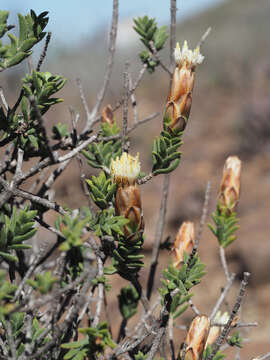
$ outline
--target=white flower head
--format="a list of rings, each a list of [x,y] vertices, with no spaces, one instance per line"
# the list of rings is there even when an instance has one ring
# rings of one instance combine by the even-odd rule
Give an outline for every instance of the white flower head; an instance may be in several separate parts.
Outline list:
[[[194,67],[202,63],[204,59],[204,56],[200,53],[200,49],[198,46],[196,49],[192,50],[188,48],[188,45],[186,40],[185,40],[181,50],[179,43],[176,44],[176,47],[174,53],[176,65],[182,65],[185,63],[189,66]]]
[[[229,315],[228,312],[224,312],[222,315],[221,311],[218,311],[216,314],[215,318],[214,319],[214,323],[216,323],[222,325],[226,325],[226,323],[227,323],[229,319]]]
[[[112,177],[115,182],[123,184],[134,184],[138,178],[139,177],[140,169],[139,155],[138,153],[136,157],[133,157],[125,152],[124,151],[120,158],[116,156],[116,159],[111,161],[110,171]]]

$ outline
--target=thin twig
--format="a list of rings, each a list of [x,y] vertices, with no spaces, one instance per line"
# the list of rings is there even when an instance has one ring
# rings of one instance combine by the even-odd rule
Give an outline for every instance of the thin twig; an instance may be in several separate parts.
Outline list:
[[[165,224],[165,220],[167,208],[167,202],[169,190],[170,177],[167,173],[164,178],[160,208],[158,221],[157,222],[155,237],[155,241],[153,245],[151,264],[151,265],[148,278],[147,287],[147,298],[150,299],[151,297],[154,281],[156,270],[158,263],[158,257],[160,249],[160,245],[163,235],[164,228]]]
[[[152,179],[153,177],[153,173],[151,173],[138,180],[138,184],[141,185],[146,183]]]
[[[235,360],[241,360],[241,353],[240,355],[241,348],[236,346],[235,353]],[[241,320],[242,310],[242,306],[240,306],[239,310],[238,314],[239,313],[238,317],[240,322]],[[242,335],[240,330],[239,333],[239,335],[242,339]]]
[[[202,46],[206,39],[209,35],[212,29],[213,28],[209,27],[208,28],[202,36],[198,43],[197,44],[196,48],[197,47],[201,48],[200,47]]]
[[[171,359],[174,360],[175,360],[175,353],[174,344],[173,327],[173,319],[171,318],[169,319],[168,328],[169,342],[171,355]]]
[[[69,160],[66,160],[55,169],[53,171],[48,178],[42,185],[39,190],[37,194],[38,196],[43,197],[46,193],[51,187],[56,180],[63,172],[66,168],[70,162]]]
[[[213,320],[220,307],[225,299],[230,289],[235,278],[236,274],[232,273],[230,277],[230,279],[228,279],[227,283],[215,305],[210,316],[210,320]]]
[[[125,64],[124,79],[124,100],[123,105],[122,124],[122,151],[124,152],[128,152],[128,143],[126,137],[128,125],[128,110],[129,90],[129,79],[128,70],[129,64],[127,63]]]
[[[266,360],[270,359],[270,352],[269,352],[264,355],[260,357],[258,357],[255,359],[262,360]]]
[[[137,77],[137,78],[133,84],[133,87],[130,89],[129,94],[131,96],[137,88],[139,85],[147,68],[147,66],[145,63],[144,65],[140,71]],[[122,96],[122,99],[116,103],[114,107],[113,108],[113,112],[114,112],[119,109],[122,104],[123,104],[124,99]],[[95,121],[100,121],[101,117],[100,118]]]
[[[10,110],[9,109],[9,107],[4,95],[4,92],[2,87],[0,87],[0,97],[6,111]]]
[[[170,62],[171,70],[173,67],[175,62],[174,57],[174,51],[176,44],[176,20],[177,4],[177,0],[170,0]]]
[[[220,258],[223,270],[224,270],[225,276],[227,281],[229,281],[230,277],[230,273],[229,272],[227,263],[226,259],[225,252],[224,248],[221,246],[220,245],[219,250]]]
[[[158,332],[156,336],[153,341],[150,352],[149,353],[146,359],[147,360],[152,360],[154,357],[156,353],[161,342],[163,336],[165,332],[165,327],[161,327],[158,331]]]
[[[86,99],[82,85],[81,79],[77,77],[76,82],[79,89],[80,97],[85,111],[87,119],[88,122],[89,120],[91,115]]]
[[[39,72],[41,68],[43,62],[46,56],[48,48],[49,42],[50,42],[52,33],[51,32],[47,32],[49,33],[47,34],[45,42],[44,47],[40,56],[37,67],[36,66],[36,71],[38,71]]]
[[[163,70],[169,74],[171,76],[172,76],[172,72],[170,70],[163,62],[159,56],[157,51],[156,49],[153,41],[150,41],[149,44],[151,48],[153,56],[157,59],[159,63]]]
[[[200,221],[199,229],[195,240],[195,246],[198,247],[199,243],[204,227],[207,217],[208,211],[208,207],[210,196],[211,187],[211,183],[212,182],[208,181],[206,187],[203,206],[202,213]]]
[[[22,288],[23,290],[24,285],[29,278],[30,278],[36,267],[40,258],[41,253],[39,256],[34,257],[32,263],[26,273],[23,279],[21,280],[19,285],[17,289],[14,297],[14,301],[16,302],[21,294]]]
[[[228,321],[222,330],[220,334],[217,339],[213,345],[213,349],[211,353],[207,358],[206,360],[212,360],[216,354],[223,342],[227,337],[231,328],[231,325],[235,317],[238,312],[244,297],[246,290],[250,273],[246,272],[244,272],[244,277],[241,283],[241,284],[238,296],[234,305]]]
[[[22,175],[22,164],[23,160],[24,152],[22,149],[18,148],[17,161],[15,173],[15,175],[13,179],[13,180],[16,184],[17,182],[20,178]]]
[[[188,302],[192,310],[195,314],[196,315],[200,315],[200,312],[196,306],[192,301],[191,298]]]
[[[50,145],[48,135],[47,137],[47,132],[46,128],[44,124],[43,118],[38,107],[37,101],[36,100],[34,96],[30,96],[29,99],[30,103],[33,108],[35,112],[36,118],[38,121],[40,130],[42,134],[47,147],[49,154],[50,159],[51,157],[52,162],[55,162],[54,154]]]
[[[89,130],[92,126],[95,120],[97,114],[100,108],[101,104],[103,100],[108,87],[112,72],[113,65],[114,61],[115,47],[117,34],[118,20],[118,13],[119,1],[117,0],[113,0],[113,11],[111,28],[110,32],[109,49],[109,54],[106,73],[104,78],[104,82],[102,87],[98,95],[96,104],[95,105],[92,111],[90,116],[87,120],[86,127],[85,125],[84,131]]]
[[[11,323],[9,318],[6,318],[5,324],[6,322],[6,327],[7,337],[11,353],[11,360],[16,360],[17,358],[16,351],[16,347],[12,331]]]
[[[132,92],[130,96],[131,100],[131,103],[133,111],[133,123],[136,124],[138,122],[137,107],[136,97],[134,91],[133,94]],[[128,75],[129,79],[129,91],[131,91],[132,87],[132,81],[131,74],[129,71]]]
[[[98,298],[96,308],[96,313],[93,321],[92,326],[95,327],[98,325],[101,313],[102,305],[103,301],[104,285],[103,283],[99,283],[98,286]],[[98,271],[97,275],[98,277],[102,277],[103,275],[103,263],[100,257],[97,257]]]

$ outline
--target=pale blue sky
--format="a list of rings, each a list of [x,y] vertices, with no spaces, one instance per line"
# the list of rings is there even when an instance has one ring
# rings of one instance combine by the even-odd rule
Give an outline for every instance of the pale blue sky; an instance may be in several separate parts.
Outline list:
[[[71,42],[86,39],[103,26],[107,26],[110,22],[112,4],[112,0],[76,0],[78,1],[70,0],[42,0],[1,0],[1,9],[8,10],[12,13],[20,12],[24,14],[31,8],[37,13],[47,10],[50,14],[50,20],[47,29],[53,32],[54,43],[59,43],[64,42],[66,46]],[[167,23],[169,19],[169,0],[120,0],[120,21],[128,17],[135,17],[145,15],[149,15],[156,18],[159,23]],[[178,0],[178,19],[184,18],[215,4],[223,0]]]

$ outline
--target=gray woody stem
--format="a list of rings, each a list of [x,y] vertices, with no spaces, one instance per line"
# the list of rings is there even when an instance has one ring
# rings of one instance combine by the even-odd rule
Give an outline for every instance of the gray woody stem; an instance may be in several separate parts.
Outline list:
[[[228,321],[217,339],[214,344],[213,347],[212,353],[208,356],[206,360],[212,360],[216,354],[223,342],[227,337],[231,328],[231,325],[235,317],[238,312],[242,302],[246,289],[248,283],[248,279],[250,275],[250,273],[246,272],[245,271],[243,280],[242,280],[238,296],[235,303],[231,313]]]
[[[84,131],[89,130],[93,124],[95,120],[97,114],[100,108],[101,104],[103,100],[108,87],[112,72],[113,65],[114,61],[115,47],[117,34],[118,20],[118,13],[119,1],[117,0],[113,0],[113,10],[112,23],[110,32],[109,49],[109,56],[108,60],[106,73],[104,78],[104,82],[102,87],[98,95],[96,104],[95,105],[90,116],[87,118],[87,122]]]

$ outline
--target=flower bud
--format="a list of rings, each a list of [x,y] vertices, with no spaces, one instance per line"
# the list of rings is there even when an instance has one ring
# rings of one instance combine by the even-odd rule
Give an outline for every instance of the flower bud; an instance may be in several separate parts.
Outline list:
[[[111,167],[111,173],[114,183],[115,181],[118,185],[115,198],[115,207],[117,215],[121,215],[130,220],[129,223],[124,226],[124,233],[125,237],[131,240],[136,240],[143,230],[144,226],[142,211],[141,200],[138,185],[136,184],[140,171],[139,154],[135,158],[124,152],[121,157],[117,157],[116,160],[112,160]]]
[[[185,360],[201,360],[202,358],[205,345],[209,333],[210,325],[210,321],[208,317],[204,315],[197,315],[193,320],[191,324],[185,341],[187,345],[186,351]]]
[[[221,332],[223,328],[223,326],[211,326],[207,340],[205,347],[206,347],[209,345],[213,345],[217,338]],[[229,314],[226,312],[221,315],[221,313],[222,312],[218,311],[214,319],[213,323],[215,323],[221,325],[221,324],[225,326],[229,319]]]
[[[184,260],[184,252],[190,254],[193,248],[194,244],[195,235],[194,228],[194,224],[191,222],[184,222],[179,229],[173,246],[173,249],[175,257],[174,267],[180,267]]]
[[[173,131],[182,131],[185,129],[190,112],[192,101],[192,93],[194,85],[195,68],[199,64],[201,64],[204,58],[200,53],[199,48],[193,50],[189,49],[186,40],[181,50],[178,42],[176,46],[174,56],[175,54],[176,67],[173,74],[172,82],[164,116],[164,125]]]
[[[239,200],[240,186],[241,162],[237,156],[232,156],[227,158],[224,168],[222,181],[220,187],[218,198],[218,205],[221,210],[225,210],[229,214],[235,211],[237,204]]]
[[[109,104],[105,107],[104,108],[102,113],[102,117],[101,119],[102,123],[108,123],[111,127],[114,123],[114,120],[112,108],[110,104]]]

